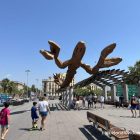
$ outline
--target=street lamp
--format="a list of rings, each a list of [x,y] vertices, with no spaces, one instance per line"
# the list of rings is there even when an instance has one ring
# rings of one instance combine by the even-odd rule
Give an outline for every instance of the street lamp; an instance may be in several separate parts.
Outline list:
[[[36,94],[38,90],[38,83],[39,79],[36,79]]]
[[[27,74],[27,96],[28,94],[28,75],[30,71],[31,70],[27,70],[25,71]]]

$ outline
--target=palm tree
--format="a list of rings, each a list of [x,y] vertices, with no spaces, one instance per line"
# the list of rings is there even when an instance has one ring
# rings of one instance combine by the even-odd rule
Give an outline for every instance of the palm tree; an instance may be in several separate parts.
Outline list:
[[[7,78],[6,78],[2,80],[1,85],[2,88],[4,93],[7,92],[9,83],[11,81]]]
[[[17,90],[16,85],[13,81],[9,81],[8,86],[8,93],[10,93],[10,94],[15,91]]]
[[[1,85],[2,88],[4,93],[11,93],[9,94],[13,93],[18,92],[18,90],[15,83],[14,82],[9,80],[9,79],[6,78],[2,80]]]

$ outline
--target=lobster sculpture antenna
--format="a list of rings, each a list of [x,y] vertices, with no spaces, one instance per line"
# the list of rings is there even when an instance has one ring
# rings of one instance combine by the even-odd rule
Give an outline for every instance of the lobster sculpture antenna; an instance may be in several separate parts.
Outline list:
[[[48,60],[53,60],[53,58],[55,62],[58,67],[63,69],[67,67],[68,67],[65,80],[63,80],[60,78],[60,74],[54,74],[54,79],[55,83],[59,85],[61,87],[59,88],[64,88],[68,86],[71,82],[73,78],[76,73],[76,70],[80,67],[82,67],[87,73],[92,74],[96,74],[99,70],[101,68],[105,68],[110,67],[116,65],[122,61],[122,58],[117,57],[113,58],[107,58],[107,56],[111,53],[112,53],[116,46],[116,44],[114,43],[109,45],[102,50],[98,61],[96,65],[93,67],[92,67],[89,65],[83,63],[82,60],[83,57],[85,53],[86,49],[85,43],[83,41],[79,41],[76,46],[74,50],[71,58],[70,59],[63,62],[58,58],[60,50],[60,49],[59,45],[52,41],[48,41],[48,42],[50,45],[50,51],[42,50],[40,50],[40,53]]]

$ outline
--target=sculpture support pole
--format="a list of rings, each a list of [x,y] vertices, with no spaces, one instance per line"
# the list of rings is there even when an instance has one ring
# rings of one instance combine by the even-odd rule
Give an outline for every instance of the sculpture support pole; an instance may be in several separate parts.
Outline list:
[[[66,107],[67,101],[67,90],[65,90],[64,93],[64,98],[65,96],[64,100],[64,104]]]
[[[104,86],[103,88],[103,92],[105,100],[105,102],[108,98],[107,97],[107,86]]]
[[[64,91],[62,91],[62,103],[64,106]]]
[[[65,91],[63,91],[64,101],[63,105],[65,105],[65,104],[66,98],[65,100],[66,95]]]
[[[69,105],[68,104],[68,91],[69,93],[68,89],[68,87],[65,92],[65,106]]]
[[[67,88],[67,101],[66,106],[69,107],[69,88]]]
[[[71,86],[69,89],[69,103],[68,107],[70,108],[71,102],[72,104],[73,96],[73,88]]]
[[[128,102],[128,85],[126,84],[122,84],[123,89],[123,93],[124,101],[127,102]]]
[[[112,93],[111,97],[111,101],[115,102],[113,101],[115,101],[116,93],[116,87],[117,86],[113,85],[111,87],[111,93]]]

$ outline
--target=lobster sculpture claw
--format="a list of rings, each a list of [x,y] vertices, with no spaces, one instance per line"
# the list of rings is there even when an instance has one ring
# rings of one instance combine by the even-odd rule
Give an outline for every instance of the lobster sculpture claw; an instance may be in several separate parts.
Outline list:
[[[71,59],[67,60],[63,62],[58,58],[60,50],[60,49],[59,45],[52,41],[48,41],[48,42],[50,45],[50,51],[42,50],[40,50],[40,52],[46,59],[50,60],[54,59],[54,60],[56,64],[59,68],[64,68],[68,67],[65,80],[64,80],[60,78],[60,74],[54,74],[54,79],[55,83],[59,85],[61,87],[59,88],[64,88],[68,86],[71,82],[73,78],[76,73],[76,70],[80,67],[82,67],[87,72],[90,74],[96,74],[99,70],[101,68],[105,68],[119,64],[122,60],[123,59],[118,57],[114,58],[107,58],[107,56],[111,53],[112,53],[116,46],[116,44],[115,43],[111,44],[103,49],[101,52],[99,59],[97,63],[94,67],[92,67],[89,65],[82,63],[82,59],[85,53],[86,49],[85,43],[82,41],[78,42],[73,52]]]

